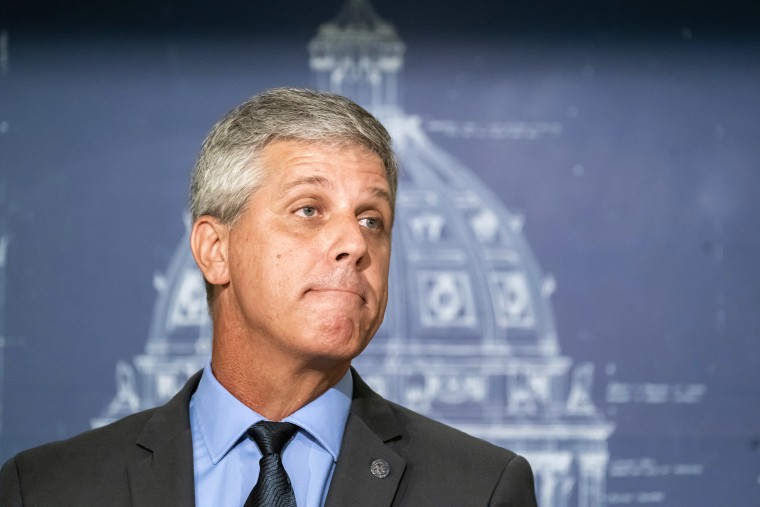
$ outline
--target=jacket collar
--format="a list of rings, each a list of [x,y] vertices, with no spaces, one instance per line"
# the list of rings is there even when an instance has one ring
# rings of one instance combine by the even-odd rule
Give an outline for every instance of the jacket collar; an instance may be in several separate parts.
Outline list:
[[[132,463],[128,470],[130,488],[134,505],[165,505],[194,507],[195,502],[192,445],[188,407],[192,394],[196,389],[202,373],[198,372],[190,378],[183,388],[166,404],[156,409],[148,420],[137,439],[136,444],[149,452],[141,459]]]
[[[406,461],[392,449],[389,443],[402,441],[404,435],[388,402],[369,388],[356,371],[352,369],[354,384],[352,405],[343,438],[341,450],[325,504],[327,507],[351,505],[359,505],[371,507],[386,507],[392,504],[406,467]]]
[[[326,507],[352,505],[372,507],[386,507],[392,504],[406,468],[406,460],[394,451],[389,444],[393,442],[396,446],[405,437],[388,402],[371,390],[352,367],[353,387],[353,399],[341,446],[341,450],[325,503]],[[188,406],[203,371],[192,376],[178,394],[166,404],[156,409],[148,420],[135,443],[149,453],[130,465],[128,473],[133,505],[165,505],[193,507],[195,503],[192,445]]]

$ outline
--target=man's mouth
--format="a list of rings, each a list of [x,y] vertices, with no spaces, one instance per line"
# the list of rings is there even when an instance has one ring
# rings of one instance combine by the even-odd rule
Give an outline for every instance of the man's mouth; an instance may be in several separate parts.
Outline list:
[[[340,287],[317,286],[315,287],[310,287],[306,292],[324,292],[326,293],[331,292],[349,294],[353,295],[360,298],[366,304],[366,299],[364,295],[359,291],[355,289]]]

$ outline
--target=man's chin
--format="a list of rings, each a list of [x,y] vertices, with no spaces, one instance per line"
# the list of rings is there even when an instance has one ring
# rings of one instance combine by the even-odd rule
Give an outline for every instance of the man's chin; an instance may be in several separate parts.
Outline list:
[[[322,329],[309,342],[305,348],[308,350],[307,355],[319,361],[337,363],[349,363],[364,350],[369,343],[370,339],[357,334],[354,327],[348,330],[341,326],[330,326],[330,327]]]

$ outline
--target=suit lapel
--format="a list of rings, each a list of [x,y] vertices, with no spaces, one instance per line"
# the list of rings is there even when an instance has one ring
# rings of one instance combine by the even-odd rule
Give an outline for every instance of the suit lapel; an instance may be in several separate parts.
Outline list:
[[[354,391],[351,409],[341,445],[341,450],[325,504],[326,507],[339,507],[349,505],[358,505],[369,507],[387,507],[392,504],[406,468],[406,461],[387,444],[401,440],[403,436],[397,421],[387,402],[371,390],[353,369]],[[377,476],[371,469],[373,462],[388,466],[385,470],[375,470]]]
[[[353,369],[354,389],[351,410],[344,433],[340,454],[325,503],[327,507],[342,507],[348,505],[360,505],[364,507],[387,507],[392,505],[406,468],[406,461],[387,444],[394,442],[394,447],[399,445],[403,435],[389,404],[366,385]],[[195,502],[192,445],[188,408],[190,399],[197,386],[201,375],[200,371],[188,381],[180,392],[165,405],[156,409],[138,438],[137,445],[150,453],[129,466],[128,472],[133,505],[169,505],[181,507],[193,507]],[[377,460],[383,460],[387,466],[387,474],[371,472],[371,464]]]
[[[133,506],[151,505],[194,506],[194,482],[192,444],[188,410],[190,398],[197,387],[201,372],[192,377],[178,394],[164,406],[157,408],[146,424],[137,441],[137,445],[151,452],[130,465],[128,472]]]

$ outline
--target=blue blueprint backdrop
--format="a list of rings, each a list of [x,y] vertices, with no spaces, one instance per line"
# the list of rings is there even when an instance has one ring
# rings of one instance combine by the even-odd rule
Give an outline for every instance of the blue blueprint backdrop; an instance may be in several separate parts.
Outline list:
[[[394,25],[407,46],[400,97],[406,113],[417,116],[431,140],[475,173],[510,211],[525,219],[522,231],[542,269],[557,283],[551,299],[561,353],[576,362],[593,364],[593,401],[614,429],[608,440],[605,504],[760,506],[760,43],[756,10],[748,4],[644,5],[622,2],[513,4],[453,1],[424,8],[399,2],[376,3],[378,13]],[[87,430],[113,398],[115,364],[143,353],[156,299],[155,274],[165,270],[185,232],[183,220],[188,175],[205,132],[225,111],[255,93],[275,85],[314,86],[306,48],[320,24],[339,12],[341,0],[327,0],[303,6],[294,1],[260,5],[218,4],[205,10],[196,3],[113,2],[67,10],[51,2],[36,7],[10,2],[0,14],[0,132],[0,458],[4,460],[22,449]]]

